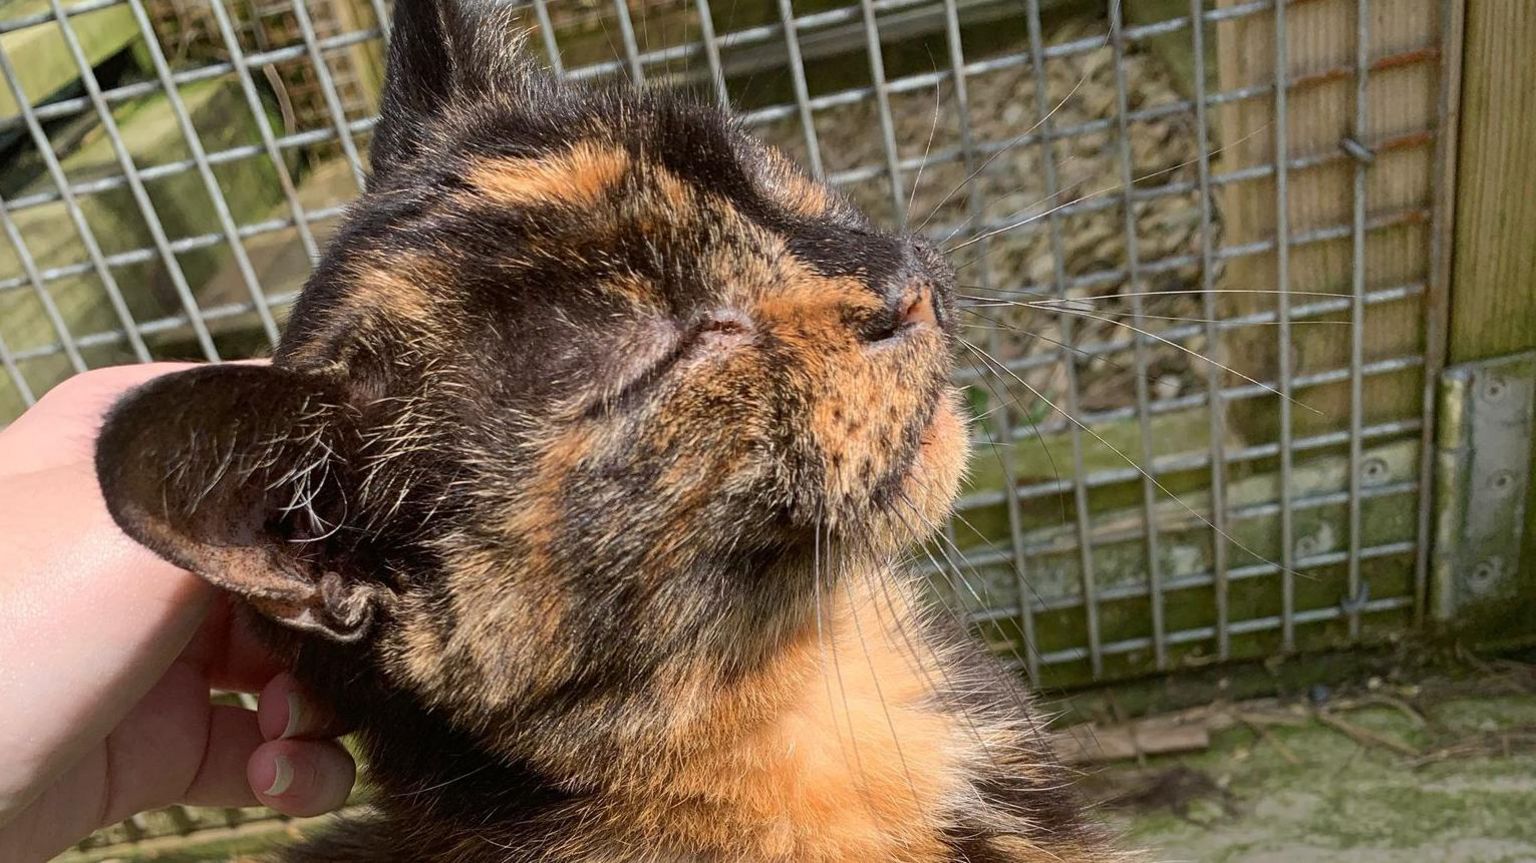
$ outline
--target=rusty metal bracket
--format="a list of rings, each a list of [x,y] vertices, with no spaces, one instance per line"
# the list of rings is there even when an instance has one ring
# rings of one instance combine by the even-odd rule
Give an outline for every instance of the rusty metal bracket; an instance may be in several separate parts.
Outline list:
[[[1536,351],[1452,366],[1442,373],[1439,390],[1439,426],[1437,430],[1436,519],[1432,608],[1437,619],[1451,621],[1472,608],[1514,598],[1517,588],[1527,489],[1531,476],[1530,451],[1536,390]]]

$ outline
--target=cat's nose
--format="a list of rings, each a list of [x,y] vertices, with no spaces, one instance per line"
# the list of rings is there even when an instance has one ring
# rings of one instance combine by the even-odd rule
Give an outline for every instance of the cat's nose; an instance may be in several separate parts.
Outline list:
[[[899,298],[897,312],[900,327],[916,325],[938,326],[938,318],[935,295],[931,285],[919,282],[908,287]]]

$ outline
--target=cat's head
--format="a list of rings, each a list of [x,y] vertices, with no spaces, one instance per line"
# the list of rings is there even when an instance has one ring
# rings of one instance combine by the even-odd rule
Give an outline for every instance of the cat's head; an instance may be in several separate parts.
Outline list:
[[[965,432],[949,377],[954,275],[928,245],[878,228],[835,193],[744,133],[717,109],[664,92],[562,84],[516,60],[504,20],[487,4],[399,0],[380,123],[372,141],[373,178],[305,289],[272,366],[212,366],[159,379],[131,395],[112,413],[99,444],[98,469],[112,513],[130,534],[312,641],[355,643],[399,686],[468,713],[558,697],[568,704],[609,686],[642,686],[678,663],[703,660],[740,671],[811,619],[819,554],[885,559],[916,542],[946,514],[963,469]]]

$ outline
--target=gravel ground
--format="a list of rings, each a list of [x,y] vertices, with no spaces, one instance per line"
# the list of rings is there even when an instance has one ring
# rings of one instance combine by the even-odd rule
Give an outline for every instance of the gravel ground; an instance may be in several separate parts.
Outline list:
[[[1044,147],[1035,142],[990,156],[932,164],[901,176],[902,200],[911,200],[910,219],[953,246],[966,239],[973,221],[993,227],[1008,226],[1066,204],[1082,205],[1059,217],[1062,270],[1067,278],[1091,277],[1094,283],[1071,291],[1103,317],[1131,319],[1131,300],[1109,296],[1134,291],[1188,291],[1202,288],[1202,267],[1193,264],[1143,277],[1134,287],[1126,272],[1128,258],[1113,51],[1103,40],[1104,21],[1085,17],[1069,22],[1047,35],[1047,45],[1098,38],[1102,48],[1047,61],[1047,104],[1055,108],[1048,118],[1061,137],[1051,145],[1059,190],[1053,198],[1046,190]],[[953,253],[966,292],[980,294],[984,285],[1007,291],[1055,292],[1055,259],[1048,219],[1040,218]],[[1020,65],[967,78],[968,120],[975,149],[1013,141],[1039,127],[1033,69]],[[1081,346],[1129,336],[1108,322],[1076,318],[1064,332],[1059,316],[1031,309],[992,307],[971,316],[975,340],[1003,359],[1052,348],[1059,341]],[[1143,188],[1197,180],[1198,131],[1191,114],[1181,112],[1127,126],[1133,182]],[[938,89],[892,94],[890,104],[899,155],[904,159],[959,150],[963,117],[953,85]],[[1133,203],[1136,251],[1141,264],[1200,252],[1200,196],[1197,189]],[[878,105],[870,99],[817,113],[816,129],[827,173],[886,165]],[[1080,369],[1083,409],[1124,405],[1133,397],[1134,355],[1129,351],[1084,363]],[[1132,112],[1179,101],[1170,72],[1154,55],[1137,51],[1124,58],[1126,102]],[[1153,396],[1168,397],[1203,383],[1204,367],[1177,350],[1151,342],[1146,353]],[[889,182],[884,173],[848,184],[844,190],[855,202],[887,223],[897,210]],[[1201,299],[1195,295],[1166,294],[1145,300],[1146,328],[1155,332],[1170,323],[1161,317],[1201,318]],[[758,130],[768,139],[802,158],[807,146],[798,120],[791,118]],[[1064,372],[1059,364],[1036,371],[1031,384],[1048,392],[1061,390]],[[973,183],[964,181],[983,162],[985,168]],[[1219,228],[1220,212],[1214,211],[1213,233]],[[1203,339],[1186,345],[1203,351]],[[1035,299],[1013,292],[1011,299]]]

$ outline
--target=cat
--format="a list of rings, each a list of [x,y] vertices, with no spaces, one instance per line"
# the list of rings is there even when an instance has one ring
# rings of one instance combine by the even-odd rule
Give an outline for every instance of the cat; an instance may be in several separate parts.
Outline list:
[[[963,475],[968,440],[964,409],[949,378],[957,325],[953,270],[921,239],[887,232],[711,106],[663,90],[565,83],[519,58],[503,7],[474,0],[398,0],[368,184],[308,282],[270,366],[211,365],[161,378],[128,395],[106,418],[97,449],[98,478],[116,523],[148,547],[232,594],[275,653],[352,728],[374,787],[371,810],[276,854],[287,863],[388,860],[709,863],[1003,863],[1128,861],[1084,811],[1018,684],[945,615],[933,612],[900,558],[944,522]]]

